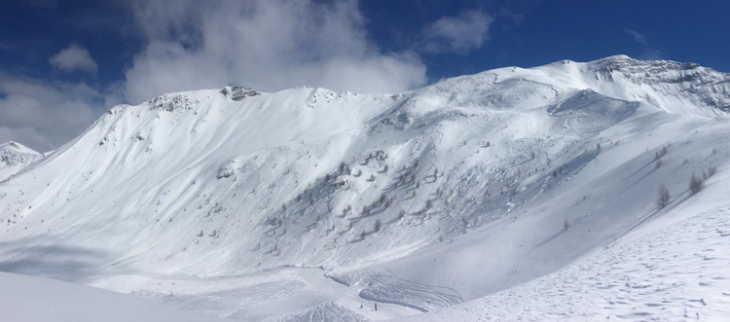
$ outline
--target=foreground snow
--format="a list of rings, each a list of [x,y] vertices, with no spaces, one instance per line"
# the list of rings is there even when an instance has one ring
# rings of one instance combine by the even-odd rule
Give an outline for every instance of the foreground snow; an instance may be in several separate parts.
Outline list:
[[[730,315],[730,207],[722,207],[678,222],[634,240],[620,241],[562,270],[531,282],[457,306],[430,314],[422,315],[402,321],[612,321],[726,321]]]
[[[35,277],[4,273],[0,273],[0,320],[16,322],[64,322],[68,321],[107,322],[182,322],[186,321],[203,322],[226,321],[222,319],[203,316],[159,305],[130,296],[71,283],[64,282]]]

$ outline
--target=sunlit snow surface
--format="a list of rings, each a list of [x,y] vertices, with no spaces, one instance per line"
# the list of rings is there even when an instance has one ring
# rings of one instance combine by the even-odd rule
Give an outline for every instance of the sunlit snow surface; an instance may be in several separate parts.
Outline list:
[[[718,318],[727,306],[721,265],[728,266],[725,234],[709,231],[702,241],[692,231],[706,226],[690,224],[712,216],[722,231],[723,211],[729,204],[728,166],[730,125],[725,111],[730,105],[730,76],[698,65],[663,61],[637,61],[621,55],[587,63],[564,61],[529,69],[510,67],[447,80],[427,87],[395,95],[364,95],[302,87],[269,94],[239,87],[165,94],[137,106],[115,106],[79,137],[0,184],[0,271],[55,278],[113,290],[198,313],[235,319],[282,321],[310,320],[357,321],[410,317],[449,320],[449,313],[464,318],[577,320],[612,317],[675,319]],[[718,169],[698,195],[687,190],[690,174],[707,174],[713,166]],[[666,208],[658,210],[655,201],[661,183],[669,189],[672,199]],[[679,283],[668,289],[666,304],[658,299],[666,284]],[[686,255],[691,252],[715,254],[711,260]],[[646,241],[653,238],[667,240],[653,248]],[[666,246],[678,256],[659,252]],[[684,247],[670,246],[685,239]]]

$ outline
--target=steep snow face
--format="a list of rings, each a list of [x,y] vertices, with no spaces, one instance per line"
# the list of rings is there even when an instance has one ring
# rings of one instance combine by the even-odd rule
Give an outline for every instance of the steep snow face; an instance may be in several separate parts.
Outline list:
[[[127,292],[206,313],[253,320],[323,316],[351,316],[353,320],[389,318],[435,310],[490,294],[556,271],[666,211],[655,211],[654,192],[664,182],[673,195],[686,196],[686,179],[715,165],[723,173],[729,151],[724,139],[729,128],[722,110],[728,101],[728,76],[708,69],[664,61],[637,61],[621,55],[589,63],[561,62],[529,69],[505,68],[447,80],[428,87],[395,95],[364,95],[302,87],[269,94],[239,87],[164,94],[137,106],[115,106],[83,134],[31,169],[0,185],[0,270],[55,277]],[[364,300],[381,302],[378,312],[357,311]],[[271,300],[268,305],[258,304],[262,289]],[[658,167],[655,153],[668,150]]]
[[[26,147],[19,143],[10,141],[2,144],[0,144],[0,182],[5,181],[42,157],[43,155],[31,149]]]

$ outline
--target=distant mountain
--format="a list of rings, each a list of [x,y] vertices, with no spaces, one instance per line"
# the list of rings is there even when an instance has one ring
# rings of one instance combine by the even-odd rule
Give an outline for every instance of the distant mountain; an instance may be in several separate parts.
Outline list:
[[[304,87],[269,93],[238,87],[163,94],[137,106],[122,105],[112,108],[82,135],[0,186],[0,270],[65,279],[128,293],[207,314],[242,319],[307,319],[374,320],[418,314],[477,299],[578,264],[582,258],[650,228],[660,218],[684,218],[727,204],[722,196],[729,158],[727,111],[730,107],[730,75],[694,64],[660,60],[640,61],[621,55],[586,63],[563,61],[533,68],[508,67],[442,81],[433,85],[395,95],[367,95]],[[687,187],[692,173],[705,178],[706,191],[692,196]],[[658,210],[655,196],[663,183],[671,194],[669,206]],[[380,303],[378,312],[371,310],[373,301]]]
[[[4,181],[22,170],[29,165],[41,158],[43,155],[31,149],[26,147],[19,143],[10,141],[5,143],[0,144],[0,181]]]

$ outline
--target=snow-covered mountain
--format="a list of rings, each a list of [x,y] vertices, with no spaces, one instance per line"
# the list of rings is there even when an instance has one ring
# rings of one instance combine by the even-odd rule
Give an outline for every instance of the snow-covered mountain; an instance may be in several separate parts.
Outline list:
[[[0,144],[0,182],[4,181],[21,171],[27,166],[41,158],[42,154],[35,151],[19,143],[10,141],[5,143]]]
[[[730,75],[692,64],[667,61],[638,61],[622,55],[585,63],[564,61],[529,69],[511,67],[450,79],[427,87],[395,95],[366,95],[304,87],[269,93],[238,87],[164,94],[137,106],[115,106],[79,137],[0,186],[0,246],[0,270],[60,278],[136,295],[198,312],[237,319],[270,320],[322,319],[351,321],[380,320],[435,311],[502,291],[560,270],[593,253],[651,231],[655,221],[683,220],[726,204],[720,193],[730,188],[723,184],[730,149],[725,139],[729,129],[725,112],[730,106]],[[691,175],[705,173],[706,190],[693,196],[686,187]],[[655,195],[663,183],[671,195],[667,206],[658,210]]]

